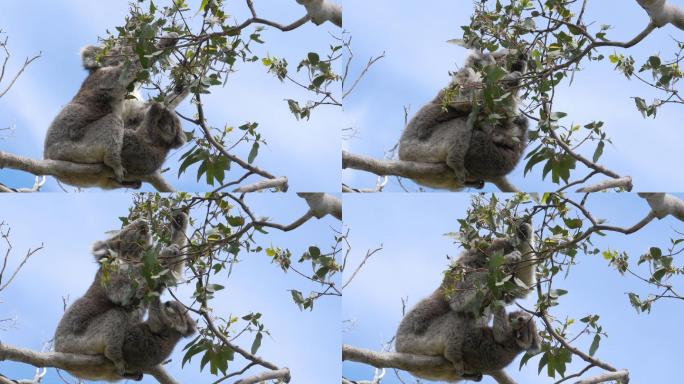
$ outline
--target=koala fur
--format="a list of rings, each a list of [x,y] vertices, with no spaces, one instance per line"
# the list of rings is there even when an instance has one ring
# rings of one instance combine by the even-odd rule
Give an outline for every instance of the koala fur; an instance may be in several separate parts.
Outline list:
[[[446,163],[454,172],[454,177],[446,179],[430,177],[415,179],[416,183],[429,187],[457,191],[466,186],[481,186],[484,180],[504,176],[513,170],[522,156],[527,144],[528,123],[526,118],[517,114],[518,99],[516,89],[527,68],[525,56],[507,50],[503,50],[489,54],[476,52],[470,55],[464,67],[456,73],[450,86],[440,91],[434,99],[422,107],[409,122],[403,132],[399,144],[399,160],[432,163]],[[493,66],[503,67],[507,72],[500,80],[504,89],[513,89],[505,104],[505,118],[496,122],[480,119],[480,106],[484,81],[480,73]]]
[[[144,252],[150,248],[149,226],[145,220],[139,218],[128,225],[105,241],[97,241],[93,247],[93,252],[98,260],[108,256],[123,260],[116,272],[107,272],[107,279],[103,280],[104,270],[100,268],[93,283],[84,296],[75,301],[67,310],[60,321],[55,334],[54,345],[55,351],[85,354],[103,354],[115,364],[117,371],[108,374],[95,372],[72,372],[75,376],[88,379],[116,380],[129,377],[124,356],[150,340],[135,340],[136,335],[144,335],[144,327],[140,326],[130,329],[129,325],[140,323],[147,308],[141,301],[151,290],[161,293],[167,285],[165,281],[154,287],[149,286],[142,279],[138,266]],[[184,265],[181,259],[180,247],[185,246],[187,239],[185,233],[188,223],[188,215],[178,209],[172,213],[169,227],[171,244],[161,250],[159,257],[161,265],[174,271],[174,280],[177,269],[181,273]],[[167,321],[174,310],[168,306],[177,307],[177,303],[166,303],[163,310],[150,311],[148,322],[157,337],[159,344],[149,344],[150,350],[145,352],[148,360],[136,357],[131,364],[135,379],[141,369],[135,370],[138,365],[157,356],[167,357],[178,338],[169,346],[165,344],[170,334],[167,328],[158,324],[179,324]],[[134,346],[126,349],[124,342]],[[194,321],[192,328],[194,333]]]
[[[187,237],[186,233],[188,225],[189,219],[188,215],[184,212],[180,210],[174,210],[171,214],[170,222],[167,229],[170,234],[170,245],[162,249],[158,257],[161,265],[169,269],[172,277],[171,283],[176,282],[182,278],[182,274],[185,267],[185,263],[183,251],[187,244]]]
[[[116,370],[106,369],[99,367],[69,371],[73,376],[88,380],[97,380],[116,381],[124,379],[142,379],[142,372],[163,362],[171,353],[181,337],[188,337],[196,332],[196,323],[189,315],[182,303],[175,301],[169,301],[162,304],[157,296],[150,305],[148,319],[144,322],[139,319],[127,316],[121,308],[113,308],[100,315],[91,323],[83,334],[72,338],[68,344],[80,346],[74,353],[102,354],[114,362]],[[87,351],[83,351],[83,346]]]
[[[420,378],[437,381],[456,382],[466,379],[474,381],[480,381],[483,373],[489,373],[503,369],[511,363],[520,352],[539,350],[540,343],[535,324],[530,315],[522,311],[518,311],[507,314],[504,308],[500,308],[495,314],[492,327],[480,324],[471,318],[452,312],[447,313],[432,323],[420,337],[412,341],[423,346],[422,355],[442,356],[455,366],[449,369],[436,369],[421,371],[412,371],[411,374]]]
[[[486,327],[491,317],[487,309],[493,299],[490,294],[482,294],[478,289],[486,289],[485,284],[489,256],[497,252],[503,252],[504,266],[513,277],[520,280],[529,288],[535,284],[535,266],[531,244],[534,240],[534,233],[530,224],[521,221],[514,223],[516,236],[512,239],[504,238],[496,239],[486,246],[464,251],[451,268],[447,271],[441,284],[431,295],[418,302],[403,318],[396,333],[395,345],[397,352],[428,355],[444,355],[445,339],[431,337],[441,334],[439,330],[456,327],[449,331],[451,335],[449,340],[454,373],[457,377],[469,378],[462,361],[458,360],[456,353],[463,349],[458,345],[464,343],[466,330]],[[529,294],[529,289],[522,288],[513,292],[510,297],[503,297],[504,301],[511,303],[514,298],[521,298]]]
[[[59,178],[62,182],[79,187],[101,186],[105,188],[126,187],[136,187],[141,184],[137,179],[128,180],[127,161],[122,160],[122,147],[129,142],[139,146],[142,139],[139,132],[126,139],[124,129],[124,105],[129,86],[135,81],[138,72],[142,69],[142,65],[129,47],[116,47],[107,55],[96,61],[102,52],[102,48],[97,46],[88,46],[82,50],[83,67],[90,72],[78,92],[56,117],[48,129],[44,146],[44,158],[48,159],[90,164],[104,164],[113,169],[114,178],[106,181],[93,180],[89,177],[70,176]],[[168,131],[175,129],[178,121],[168,114],[159,113],[151,117],[150,122],[163,122],[164,126],[159,128],[165,133],[151,136],[150,140],[168,136]],[[174,34],[163,38],[159,45],[160,50],[172,48],[176,43],[178,37]],[[153,163],[159,156],[155,147],[154,160],[137,160]],[[132,60],[126,61],[125,56],[133,56]],[[135,157],[129,161],[137,165]],[[151,129],[147,127],[140,132],[147,132]]]
[[[105,272],[102,267],[98,271],[94,280],[84,295],[69,306],[60,321],[55,334],[55,350],[61,353],[63,346],[62,341],[70,335],[81,334],[93,318],[113,307],[122,307],[134,312],[137,304],[144,294],[140,289],[141,285],[133,288],[134,282],[139,275],[133,263],[141,260],[143,252],[150,246],[150,236],[147,222],[143,220],[136,220],[125,227],[115,235],[104,241],[97,241],[93,247],[93,253],[97,260],[112,254],[126,261],[120,265],[117,271]]]

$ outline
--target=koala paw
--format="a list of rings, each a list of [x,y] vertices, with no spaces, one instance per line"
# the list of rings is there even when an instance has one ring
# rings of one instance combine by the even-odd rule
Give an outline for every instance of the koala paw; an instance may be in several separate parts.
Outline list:
[[[466,176],[464,171],[462,170],[455,170],[454,174],[454,178],[455,182],[459,185],[464,186],[466,185]]]
[[[483,378],[483,375],[480,373],[466,373],[461,377],[464,379],[476,382],[480,382]]]
[[[118,375],[124,377],[127,375],[126,370],[125,363],[122,359],[121,361],[115,361],[114,364],[116,370]]]
[[[130,380],[139,381],[141,381],[143,378],[143,374],[141,373],[127,373],[123,375],[122,374],[122,378]]]
[[[126,170],[122,167],[124,166],[119,165],[119,166],[113,168],[114,176],[117,181],[118,182],[122,184],[124,183],[124,179],[126,174]]]
[[[513,251],[507,255],[506,254],[506,259],[507,263],[517,263],[521,261],[522,260],[522,256],[520,251],[516,250],[514,251]]]
[[[121,185],[126,188],[135,189],[139,189],[142,187],[142,183],[140,180],[130,181],[126,180],[126,181],[121,182]]]

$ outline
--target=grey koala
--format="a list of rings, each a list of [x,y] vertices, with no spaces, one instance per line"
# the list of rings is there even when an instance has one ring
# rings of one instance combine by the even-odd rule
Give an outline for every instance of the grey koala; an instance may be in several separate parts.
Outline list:
[[[185,261],[183,251],[187,244],[187,237],[186,233],[188,226],[189,219],[188,214],[179,209],[177,209],[171,212],[169,225],[167,227],[167,232],[169,233],[170,245],[166,247],[162,248],[158,257],[160,264],[164,267],[169,269],[171,277],[167,284],[171,284],[176,282],[181,279],[183,271],[185,267]]]
[[[446,273],[439,287],[429,296],[421,300],[404,316],[397,330],[395,344],[397,352],[417,354],[438,355],[443,354],[442,346],[445,340],[435,340],[427,336],[431,329],[442,329],[445,323],[457,322],[461,335],[465,329],[486,327],[490,319],[488,308],[493,299],[490,294],[483,294],[482,290],[486,290],[486,275],[489,255],[502,251],[504,259],[504,267],[517,279],[524,283],[528,288],[521,288],[502,300],[512,302],[514,298],[521,298],[527,295],[531,286],[535,284],[535,266],[531,244],[534,240],[534,233],[530,224],[521,221],[514,223],[516,236],[512,238],[499,238],[483,246],[464,251]],[[472,378],[466,374],[462,361],[449,359],[454,363],[454,371],[459,377]],[[452,350],[460,351],[458,344],[464,340],[462,335],[450,341]]]
[[[136,310],[136,306],[144,295],[142,282],[138,281],[140,276],[135,263],[140,261],[145,250],[149,248],[151,239],[148,225],[145,220],[139,219],[126,226],[120,231],[105,241],[97,241],[93,247],[93,253],[98,261],[110,255],[125,261],[121,263],[117,271],[105,271],[101,266],[97,273],[94,280],[84,295],[69,306],[59,323],[55,335],[55,351],[64,353],[64,340],[72,335],[81,334],[96,316],[114,307],[120,307],[132,312]]]
[[[182,303],[175,301],[168,301],[162,305],[159,298],[155,297],[151,302],[147,321],[142,321],[138,318],[128,316],[121,308],[113,308],[98,316],[88,327],[83,335],[72,337],[68,344],[78,346],[74,353],[97,355],[102,354],[114,363],[115,370],[99,367],[69,371],[72,375],[81,379],[115,381],[125,379],[141,380],[143,371],[162,363],[171,353],[181,337],[188,337],[196,332],[196,324]],[[83,350],[84,345],[88,351]]]
[[[532,246],[536,240],[532,226],[528,222],[516,218],[512,223],[514,236],[510,237],[495,238],[490,242],[481,242],[463,252],[446,273],[443,282],[443,290],[449,298],[449,303],[452,310],[460,312],[469,312],[478,315],[492,300],[501,299],[510,304],[515,299],[526,297],[536,284],[536,275],[535,270],[537,261]],[[488,273],[488,267],[490,256],[499,253],[503,256],[503,267],[505,272],[511,275],[511,281],[517,283],[516,287],[506,293],[504,297],[494,298],[487,292],[485,279]]]
[[[105,184],[106,187],[139,186],[139,181],[127,182],[126,177],[127,171],[122,160],[122,148],[124,144],[124,105],[129,86],[135,82],[138,72],[142,69],[142,65],[129,47],[115,46],[109,54],[98,59],[102,54],[102,48],[98,46],[88,46],[82,50],[82,60],[84,68],[88,70],[89,74],[74,97],[62,110],[53,121],[48,130],[44,145],[44,158],[48,159],[90,164],[104,163],[113,170],[115,177],[111,182]],[[59,178],[65,183],[80,187],[88,187],[99,184],[88,178],[75,176]],[[160,40],[158,50],[165,50],[175,46],[178,36],[174,34],[170,34]],[[169,130],[169,124],[165,123],[164,131]],[[127,56],[134,56],[130,61],[126,61]]]
[[[435,98],[421,108],[405,127],[399,142],[399,160],[432,163],[446,163],[454,172],[454,176],[446,179],[430,177],[415,179],[416,183],[433,188],[439,188],[457,191],[467,186],[482,187],[484,180],[504,176],[513,170],[522,156],[527,144],[528,123],[526,118],[517,114],[518,100],[517,91],[522,77],[527,69],[527,56],[507,50],[503,50],[492,53],[473,52],[468,58],[464,67],[456,73],[450,85],[445,89],[441,90]],[[500,80],[504,89],[512,90],[504,106],[506,118],[495,123],[480,119],[480,109],[478,105],[482,98],[483,77],[479,73],[494,66],[503,67],[507,72]]]
[[[518,311],[507,314],[503,307],[495,312],[492,328],[462,314],[451,312],[444,315],[432,323],[420,337],[414,337],[411,343],[423,346],[419,354],[435,356],[442,356],[454,365],[448,369],[436,369],[416,371],[411,371],[412,375],[420,378],[437,381],[456,382],[466,379],[474,381],[481,381],[483,373],[492,373],[503,369],[511,363],[520,352],[527,351],[537,351],[540,346],[540,341],[535,324],[530,315],[522,311]],[[410,353],[418,353],[414,350]]]
[[[160,294],[169,282],[163,282],[151,288],[143,279],[138,266],[144,252],[150,248],[149,226],[145,220],[139,218],[128,225],[105,241],[97,241],[93,247],[93,252],[98,259],[112,255],[116,260],[124,260],[117,271],[107,273],[107,279],[102,278],[105,273],[102,267],[97,273],[95,280],[84,296],[75,301],[67,310],[60,321],[55,334],[54,347],[56,352],[66,352],[84,354],[103,354],[114,362],[120,375],[126,370],[121,355],[123,335],[110,329],[112,335],[105,343],[100,339],[89,340],[85,335],[95,335],[90,329],[98,329],[99,325],[94,324],[104,321],[122,332],[126,329],[125,325],[141,321],[147,308],[141,301],[151,290]],[[187,239],[185,233],[188,223],[188,215],[177,209],[171,213],[171,221],[167,229],[170,234],[171,244],[160,251],[159,258],[161,265],[175,271],[182,272],[183,264],[180,248],[186,245]]]

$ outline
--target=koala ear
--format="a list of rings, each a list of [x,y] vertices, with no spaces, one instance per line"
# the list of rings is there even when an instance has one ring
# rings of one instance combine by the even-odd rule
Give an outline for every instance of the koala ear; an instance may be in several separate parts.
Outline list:
[[[81,51],[82,63],[83,67],[87,70],[92,71],[101,67],[101,64],[97,60],[97,56],[102,52],[102,48],[94,45],[90,45],[82,48]]]

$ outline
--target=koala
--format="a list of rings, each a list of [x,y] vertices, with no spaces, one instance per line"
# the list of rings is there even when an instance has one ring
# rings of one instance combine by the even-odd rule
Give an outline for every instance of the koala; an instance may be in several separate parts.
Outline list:
[[[448,297],[451,310],[459,312],[470,312],[474,314],[478,314],[495,299],[501,299],[510,304],[513,300],[526,297],[536,284],[536,277],[535,268],[536,264],[535,255],[532,246],[536,240],[533,229],[529,222],[517,218],[512,222],[514,236],[493,239],[490,243],[482,242],[461,254],[446,273],[441,287]],[[501,253],[504,259],[503,264],[504,271],[512,276],[510,280],[517,285],[506,292],[503,297],[492,297],[491,292],[487,292],[485,279],[488,273],[489,257],[497,253]]]
[[[481,381],[483,373],[490,373],[501,370],[510,364],[518,354],[524,351],[537,351],[540,346],[540,341],[535,324],[530,315],[522,311],[518,311],[507,314],[503,307],[495,312],[492,328],[481,324],[471,318],[452,312],[447,313],[431,324],[426,331],[412,342],[422,346],[421,355],[442,356],[454,365],[448,369],[434,369],[422,371],[411,371],[412,375],[420,378],[437,381],[456,382],[466,379],[474,381]]]
[[[64,352],[65,345],[64,341],[73,335],[78,335],[82,333],[96,316],[114,307],[120,307],[132,312],[136,311],[136,306],[144,295],[142,282],[138,283],[140,275],[134,263],[140,261],[144,252],[150,247],[150,236],[148,224],[145,220],[139,219],[126,226],[116,234],[104,241],[97,241],[93,247],[93,253],[98,261],[111,254],[126,261],[115,271],[105,271],[101,266],[96,274],[95,278],[84,295],[73,303],[65,312],[58,325],[55,335],[55,351]],[[142,316],[142,313],[136,313],[135,316]]]
[[[171,212],[171,219],[167,229],[170,236],[170,245],[161,250],[158,258],[162,267],[169,268],[172,279],[170,283],[174,283],[181,279],[183,271],[185,267],[185,263],[182,250],[187,246],[187,237],[186,233],[189,219],[188,214],[178,209]]]
[[[487,309],[494,299],[502,299],[509,304],[513,299],[525,297],[536,282],[535,267],[531,245],[534,240],[534,233],[530,224],[520,220],[515,222],[515,237],[495,239],[490,243],[464,251],[446,273],[440,286],[429,296],[418,302],[403,318],[396,333],[395,345],[397,352],[430,355],[443,355],[443,340],[434,340],[425,335],[434,334],[430,329],[442,329],[445,323],[459,325],[457,333],[463,333],[465,329],[486,327],[490,319],[490,315]],[[486,280],[489,255],[502,251],[504,259],[503,265],[507,272],[513,275],[513,280],[520,280],[526,287],[513,290],[507,297],[493,298],[491,292],[486,292]],[[453,358],[454,373],[460,377],[469,378],[461,361]],[[463,341],[463,336],[450,340],[452,350],[459,351],[458,343]]]
[[[79,346],[74,350],[63,352],[97,355],[103,355],[114,363],[115,369],[98,367],[68,371],[72,376],[88,380],[118,381],[124,379],[142,380],[142,372],[161,363],[171,354],[181,337],[188,337],[196,332],[196,323],[189,315],[181,302],[169,301],[162,305],[159,298],[155,296],[150,305],[148,319],[144,322],[137,318],[127,316],[121,308],[113,308],[100,315],[89,325],[84,334],[71,338],[69,345]]]
[[[469,56],[464,67],[455,74],[451,84],[417,112],[404,129],[399,142],[399,160],[432,163],[446,163],[454,172],[453,177],[447,179],[431,177],[414,179],[416,183],[433,188],[458,191],[467,186],[483,187],[484,180],[504,176],[513,170],[521,158],[527,144],[528,120],[517,114],[518,101],[517,90],[523,75],[527,69],[527,56],[506,50],[492,53],[474,53]],[[487,84],[479,73],[486,73],[495,67],[503,67],[507,73],[499,80],[504,90],[510,90],[505,102],[501,104],[504,110],[495,112],[505,117],[500,120],[492,121],[486,119],[487,115],[482,113],[482,90]]]
[[[115,177],[108,183],[104,183],[104,187],[139,187],[139,181],[130,182],[126,180],[127,170],[122,158],[122,151],[125,137],[123,116],[125,100],[130,85],[135,82],[138,72],[142,69],[142,65],[130,47],[115,46],[108,55],[102,57],[103,49],[98,46],[88,46],[82,50],[82,61],[84,68],[90,72],[75,96],[61,111],[49,126],[44,145],[44,158],[78,163],[95,164],[103,163],[112,169]],[[160,137],[167,139],[169,130],[175,129],[175,121],[168,114],[158,113],[158,116],[151,116],[148,122],[160,122],[164,134],[153,135],[150,140]],[[59,178],[62,182],[79,187],[88,187],[100,184],[87,177],[70,176]],[[158,46],[160,51],[175,47],[178,37],[175,33],[162,38]],[[141,140],[138,133],[127,140],[134,144]],[[132,56],[133,60],[125,61],[127,56]],[[140,130],[146,133],[150,128]],[[159,154],[150,157],[158,158]]]

